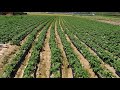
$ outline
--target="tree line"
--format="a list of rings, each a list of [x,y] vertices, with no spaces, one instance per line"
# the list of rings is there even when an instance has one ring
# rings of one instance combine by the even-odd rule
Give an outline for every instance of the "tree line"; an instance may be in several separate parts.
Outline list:
[[[28,13],[22,12],[0,12],[0,15],[26,15]]]

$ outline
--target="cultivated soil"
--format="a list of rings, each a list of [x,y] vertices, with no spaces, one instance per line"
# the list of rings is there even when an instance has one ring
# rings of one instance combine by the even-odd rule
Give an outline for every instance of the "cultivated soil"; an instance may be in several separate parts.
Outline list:
[[[55,23],[55,29],[56,41],[58,45],[58,47],[59,47],[61,51],[62,61],[62,78],[73,78],[72,70],[69,66],[69,64],[64,50],[63,47],[62,43],[57,31],[57,25]]]
[[[34,43],[38,41],[38,38],[41,32],[45,27],[43,29],[38,32],[37,33],[36,37],[33,43],[32,42],[32,46],[29,51],[25,58],[25,59],[22,63],[15,76],[15,78],[22,78],[24,74],[24,71],[28,64],[29,60],[31,56],[32,50],[34,46]],[[23,44],[26,40],[28,36],[28,35],[23,39],[21,44]],[[37,28],[38,28],[38,27],[37,26]]]
[[[107,69],[111,72],[112,72],[112,74],[118,78],[120,77],[114,72],[116,72],[114,68],[104,62],[103,63],[103,59],[102,61],[95,52],[89,47],[85,44],[86,43],[80,42],[82,43],[86,46],[91,53],[96,56],[101,60],[101,66]],[[76,36],[75,36],[76,38],[78,37]]]
[[[116,21],[108,20],[98,20],[96,21],[107,23],[114,25],[120,25],[120,21]]]
[[[0,44],[0,75],[2,73],[5,65],[11,62],[11,59],[12,57],[19,48],[19,47],[15,45],[5,44]]]
[[[91,65],[90,67],[89,63],[83,56],[72,43],[68,36],[66,35],[67,42],[68,41],[71,45],[71,46],[74,51],[74,52],[77,56],[80,61],[80,62],[83,66],[88,72],[89,73],[91,78],[93,78],[97,77],[91,68]]]
[[[89,62],[83,57],[83,55],[78,51],[77,48],[73,45],[72,41],[70,39],[66,33],[65,35],[67,40],[71,44],[71,48],[74,50],[74,52],[77,56],[80,61],[81,64],[83,65],[83,67],[87,70],[90,75],[91,78],[96,78],[97,77],[91,68],[91,66],[89,65]],[[63,31],[63,28],[61,27]],[[61,26],[61,25],[60,25]]]
[[[49,78],[50,74],[50,73],[51,59],[50,61],[51,57],[51,53],[49,44],[50,34],[50,30],[52,25],[51,25],[48,30],[46,34],[46,39],[45,40],[43,49],[41,53],[40,54],[40,63],[38,65],[38,69],[36,75],[37,78]]]

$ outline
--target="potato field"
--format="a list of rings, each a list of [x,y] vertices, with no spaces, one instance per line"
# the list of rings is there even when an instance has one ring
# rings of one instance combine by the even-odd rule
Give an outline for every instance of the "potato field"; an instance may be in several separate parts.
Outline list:
[[[98,20],[87,18],[80,16],[79,17],[73,16],[46,15],[19,15],[15,16],[0,16],[0,78],[120,78],[120,26],[118,25],[114,25],[109,23],[103,22],[98,21]]]

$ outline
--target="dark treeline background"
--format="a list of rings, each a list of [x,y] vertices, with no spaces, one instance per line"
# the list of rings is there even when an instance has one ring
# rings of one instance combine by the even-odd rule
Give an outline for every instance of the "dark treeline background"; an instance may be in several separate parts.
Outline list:
[[[63,13],[63,14],[78,14],[78,15],[111,15],[111,16],[120,16],[120,12],[47,12],[47,13],[49,13],[49,14],[56,14],[57,13],[57,14]],[[27,15],[27,13],[26,12],[0,12],[0,15]],[[43,11],[42,13],[44,13]],[[46,13],[46,12],[45,12]]]

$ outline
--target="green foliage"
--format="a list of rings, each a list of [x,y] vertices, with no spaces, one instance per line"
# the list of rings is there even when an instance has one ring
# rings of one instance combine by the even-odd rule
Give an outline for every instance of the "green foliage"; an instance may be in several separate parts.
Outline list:
[[[38,29],[31,32],[28,37],[24,44],[21,46],[19,51],[17,52],[16,52],[15,56],[12,61],[12,63],[8,64],[5,69],[3,75],[3,77],[10,77],[12,72],[14,72],[16,68],[15,68],[18,64],[20,62],[25,58],[26,54],[26,52],[28,52],[31,47],[31,46],[33,42],[36,37],[37,32],[38,32],[42,29],[39,27]],[[40,45],[39,46],[35,47],[34,48],[33,50],[35,51],[33,52],[32,53],[31,59],[34,60],[33,57],[34,59],[35,57],[35,61],[32,62],[35,63],[36,63],[36,59],[38,59],[37,55],[38,57],[38,53],[39,51],[35,48],[39,48],[38,47],[40,48],[42,47],[39,47]],[[43,36],[44,37],[46,36],[44,35],[40,36],[40,37],[43,39],[38,41],[41,41],[37,44],[42,44],[41,42],[45,41],[44,40]],[[42,30],[44,31],[40,34],[43,34],[48,30]],[[44,23],[45,24],[41,24],[41,28],[42,27],[46,24]],[[30,64],[32,64],[33,66],[31,67],[35,66],[31,63]],[[28,65],[31,66],[29,64]],[[33,68],[32,69],[33,71]]]
[[[59,49],[55,40],[56,36],[55,38],[55,23],[54,21],[52,28],[51,26],[50,37],[50,41],[49,41],[51,52],[51,64],[50,75],[53,75],[52,79],[53,78],[61,78],[62,77],[60,69],[61,71],[60,67],[61,69],[61,62],[62,64],[61,59],[62,58],[61,55],[60,49]]]
[[[35,42],[33,46],[34,46],[31,53],[31,57],[30,58],[27,66],[24,72],[23,78],[35,78],[35,76],[31,74],[35,74],[34,73],[36,69],[37,63],[39,62],[40,58],[40,50],[42,49],[46,35],[46,33],[50,25],[52,20],[44,27],[46,28],[43,28],[38,38],[38,41]]]
[[[61,39],[62,43],[64,47],[65,52],[69,63],[73,71],[73,76],[76,78],[88,78],[89,76],[88,72],[84,69],[82,65],[76,55],[73,51],[73,49],[72,49],[70,44],[66,39],[64,32],[63,33],[60,27],[60,25],[58,25],[58,33]]]
[[[97,46],[94,42],[93,44],[92,39],[88,38],[86,34],[86,37],[84,34],[84,36],[82,35],[81,37],[81,33],[82,34],[84,30],[83,28],[75,29],[75,27],[73,31],[73,27],[69,27],[73,25],[69,23],[69,25],[66,24],[64,27],[65,29],[65,27],[69,28],[64,30],[67,30],[65,31],[69,36],[71,40],[73,43],[77,48],[84,56],[89,62],[94,72],[95,72],[101,76],[104,77],[115,77],[111,74],[112,73],[106,70],[101,65],[100,59],[96,56],[93,55],[88,49],[85,45],[85,44],[92,48],[93,50],[97,52],[97,53],[100,57],[101,58],[107,63],[108,63],[113,66],[111,63],[112,63],[114,59],[115,58],[111,56],[113,55],[107,53],[107,52],[104,51],[106,50],[100,49],[102,47]],[[75,38],[74,35],[75,34],[79,39]],[[82,31],[80,30],[78,29],[82,29]],[[83,42],[86,44],[81,43]],[[95,46],[96,45],[96,48],[94,48]],[[87,31],[89,29],[88,27]],[[87,43],[88,42],[90,43]],[[107,56],[108,55],[110,56]],[[118,66],[119,68],[119,65]]]

